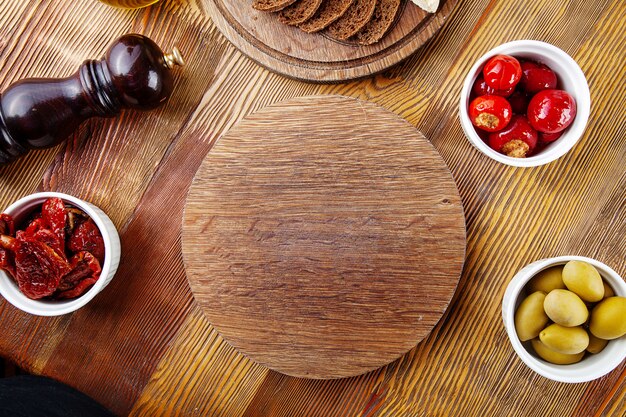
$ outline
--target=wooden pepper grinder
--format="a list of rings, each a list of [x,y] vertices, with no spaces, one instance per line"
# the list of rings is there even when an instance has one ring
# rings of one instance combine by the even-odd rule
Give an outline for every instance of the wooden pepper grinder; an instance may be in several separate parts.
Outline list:
[[[125,108],[145,110],[154,108],[166,101],[172,92],[173,80],[171,69],[176,65],[184,65],[183,59],[176,47],[171,54],[166,54],[149,38],[136,34],[126,34],[113,43],[102,60],[86,60],[76,73],[65,79],[28,79],[17,81],[0,94],[0,164],[11,162],[31,149],[45,148],[58,144],[74,132],[82,122],[91,117],[113,117]]]

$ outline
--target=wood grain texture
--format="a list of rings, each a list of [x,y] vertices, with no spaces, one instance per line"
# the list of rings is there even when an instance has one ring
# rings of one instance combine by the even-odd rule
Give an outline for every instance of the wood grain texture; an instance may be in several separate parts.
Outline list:
[[[376,105],[340,96],[312,96],[274,104],[244,119],[219,139],[199,169],[187,197],[183,226],[183,253],[188,277],[195,299],[222,336],[245,355],[266,366],[289,375],[321,379],[355,376],[387,364],[412,348],[428,334],[445,311],[458,282],[465,253],[465,228],[461,202],[450,172],[429,142],[412,125]]]
[[[174,96],[165,107],[150,113],[127,112],[117,120],[93,120],[64,145],[28,156],[19,163],[0,168],[0,205],[6,207],[17,198],[40,189],[65,191],[96,203],[112,217],[128,245],[123,254],[124,270],[96,300],[76,314],[54,319],[28,317],[0,299],[0,353],[30,371],[55,377],[88,393],[119,415],[345,417],[481,415],[571,417],[626,415],[624,396],[626,364],[593,383],[563,385],[537,376],[515,356],[500,320],[500,301],[509,279],[524,265],[544,257],[573,254],[595,257],[626,277],[626,171],[626,142],[624,77],[626,6],[622,0],[548,2],[472,0],[458,3],[439,32],[406,61],[379,75],[355,82],[321,86],[297,82],[271,73],[250,61],[221,36],[207,15],[206,0],[165,0],[152,7],[132,12],[113,9],[93,0],[60,0],[53,2],[7,0],[0,3],[0,87],[27,76],[61,77],[70,74],[85,58],[99,56],[113,39],[128,31],[146,34],[166,48],[179,45],[189,65],[177,75]],[[243,117],[273,103],[310,94],[342,94],[374,102],[402,116],[426,135],[451,169],[463,200],[468,230],[466,262],[458,290],[442,320],[418,346],[392,364],[359,377],[328,381],[306,380],[281,375],[249,361],[222,340],[204,318],[187,285],[180,250],[180,228],[185,196],[194,174],[215,141]],[[590,83],[593,113],[584,136],[566,156],[546,166],[533,169],[506,168],[479,153],[466,141],[457,119],[458,96],[464,76],[476,59],[497,44],[516,39],[540,39],[564,49],[580,64]],[[102,319],[118,323],[95,334],[87,329],[100,325]],[[139,230],[150,232],[137,241],[131,235]],[[128,333],[140,336],[141,347]],[[154,233],[160,244],[149,244]]]
[[[456,0],[443,0],[436,14],[427,13],[409,1],[403,1],[397,19],[385,37],[373,45],[361,46],[352,41],[338,41],[324,33],[307,33],[294,27],[282,24],[277,16],[252,9],[238,0],[203,0],[213,21],[224,35],[239,49],[255,61],[275,72],[297,79],[316,82],[338,82],[371,75],[382,71],[405,59],[423,45],[441,27],[456,4]]]

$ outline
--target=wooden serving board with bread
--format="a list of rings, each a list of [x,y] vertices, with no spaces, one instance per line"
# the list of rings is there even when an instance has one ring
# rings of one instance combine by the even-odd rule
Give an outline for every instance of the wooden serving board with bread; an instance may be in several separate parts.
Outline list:
[[[427,336],[446,310],[458,283],[465,255],[465,225],[462,204],[454,180],[442,158],[426,138],[408,122],[375,104],[341,96],[310,96],[277,103],[248,116],[220,138],[197,171],[186,202],[182,231],[182,249],[188,280],[196,300],[211,323],[225,339],[245,355],[270,368],[292,376],[324,379],[354,376],[385,365],[401,356]]]
[[[436,0],[415,0],[421,7],[408,0],[246,0],[203,0],[216,26],[236,47],[255,61],[271,70],[292,78],[316,82],[338,82],[368,76],[384,70],[408,57],[425,43],[442,25],[458,0],[442,0],[438,5]]]

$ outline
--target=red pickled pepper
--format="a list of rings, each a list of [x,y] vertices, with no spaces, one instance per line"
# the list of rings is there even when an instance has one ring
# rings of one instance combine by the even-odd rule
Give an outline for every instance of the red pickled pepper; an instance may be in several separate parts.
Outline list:
[[[531,125],[539,132],[550,134],[556,134],[566,129],[573,121],[576,116],[577,108],[574,98],[568,93],[562,90],[542,90],[531,99],[528,108],[528,119]]]
[[[522,77],[522,70],[519,61],[514,57],[506,55],[497,55],[487,61],[483,69],[483,75],[486,83],[492,88],[498,91],[506,91],[515,87]]]
[[[563,132],[564,131],[559,131],[561,132],[553,133],[548,133],[538,132],[540,141],[544,143],[550,143],[558,139],[562,136]]]
[[[511,106],[512,110],[514,114],[525,115],[527,110],[529,99],[525,94],[519,91],[515,91],[512,95],[507,98]]]
[[[525,92],[532,95],[542,90],[549,89],[556,89],[558,80],[556,74],[547,65],[532,61],[521,61],[522,75],[520,85]]]
[[[485,81],[483,76],[479,75],[474,84],[472,90],[473,97],[477,97],[485,95],[496,95],[506,97],[510,96],[515,90],[514,87],[504,90],[497,90],[489,86]]]
[[[490,95],[478,97],[471,102],[469,108],[469,115],[473,125],[488,132],[494,132],[503,129],[510,121],[512,114],[512,110],[510,105],[506,99],[500,96]]]
[[[514,115],[505,129],[497,132],[490,133],[488,137],[488,144],[493,149],[508,156],[517,158],[526,157],[532,154],[537,146],[538,138],[537,132],[532,127],[526,118],[521,115]]]

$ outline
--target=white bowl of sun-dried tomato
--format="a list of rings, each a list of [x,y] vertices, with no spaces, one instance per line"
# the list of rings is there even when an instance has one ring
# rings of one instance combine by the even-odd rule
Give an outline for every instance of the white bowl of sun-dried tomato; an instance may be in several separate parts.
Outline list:
[[[56,192],[45,192],[29,195],[19,200],[6,209],[0,216],[0,294],[12,305],[28,313],[41,316],[57,316],[72,312],[84,306],[106,287],[115,274],[120,260],[121,246],[117,230],[107,215],[97,207],[76,197]]]

